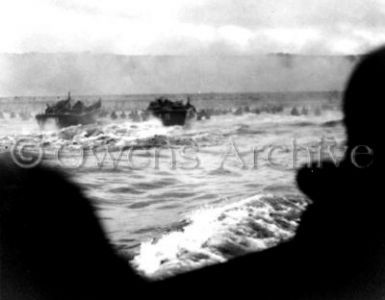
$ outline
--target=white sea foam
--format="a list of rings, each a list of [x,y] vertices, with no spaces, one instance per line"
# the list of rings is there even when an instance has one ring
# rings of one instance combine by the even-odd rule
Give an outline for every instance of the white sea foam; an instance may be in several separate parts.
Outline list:
[[[80,147],[156,147],[160,145],[184,146],[196,142],[200,148],[201,169],[171,171],[165,162],[159,173],[152,168],[133,172],[110,172],[109,165],[99,171],[98,165],[92,160],[84,168],[85,172],[79,172],[76,178],[89,189],[106,217],[103,221],[113,242],[124,249],[139,251],[132,264],[148,278],[160,278],[211,264],[224,262],[239,255],[268,248],[293,236],[299,216],[305,205],[302,197],[288,195],[294,182],[294,172],[284,172],[266,167],[263,152],[258,159],[258,168],[253,168],[253,147],[261,148],[269,144],[290,145],[293,138],[299,139],[299,145],[313,144],[320,136],[343,137],[342,127],[337,121],[321,127],[325,122],[341,120],[341,113],[337,111],[325,111],[322,116],[300,116],[260,114],[245,114],[241,116],[223,115],[182,127],[165,127],[157,120],[136,123],[122,120],[99,124],[58,129],[53,127],[40,131],[35,123],[31,121],[23,132],[9,131],[10,126],[5,122],[20,122],[16,120],[6,120],[0,127],[0,146],[6,146],[13,143],[16,139],[26,137],[43,145],[47,150],[64,146],[68,149]],[[230,157],[226,162],[223,172],[217,170],[223,159],[230,138],[235,140],[249,168],[241,171],[236,157]],[[234,204],[225,204],[217,199],[228,198],[234,201],[267,190],[275,195],[261,195],[246,199]],[[275,162],[285,165],[289,156],[287,153],[278,153]],[[123,159],[120,166],[123,171],[129,163]],[[65,166],[72,167],[72,161],[65,160]],[[78,152],[74,152],[74,162],[78,159]],[[182,219],[178,226],[173,226],[178,219]],[[178,162],[184,162],[178,153]],[[145,242],[150,236],[156,239]],[[108,219],[112,211],[117,213]],[[287,196],[276,196],[282,192]],[[140,243],[140,249],[135,247]]]
[[[340,113],[332,112],[319,117],[306,117],[308,116],[295,117],[287,115],[278,115],[262,114],[257,117],[253,114],[247,114],[230,118],[223,116],[216,116],[209,120],[202,122],[193,123],[192,126],[183,128],[179,126],[164,127],[158,119],[151,119],[145,122],[136,122],[124,121],[83,126],[80,125],[59,129],[52,125],[46,127],[43,131],[39,130],[36,124],[27,128],[23,127],[22,134],[3,134],[0,139],[1,145],[9,144],[9,139],[24,138],[32,139],[41,143],[44,147],[51,148],[67,146],[97,147],[102,146],[126,147],[138,145],[144,147],[148,147],[155,141],[152,139],[160,139],[164,143],[173,143],[179,145],[191,144],[191,142],[199,143],[201,147],[223,143],[224,139],[237,133],[241,130],[252,134],[256,131],[268,131],[276,127],[276,123],[285,124],[289,125],[309,121],[316,123],[320,123],[332,120],[340,120]],[[249,128],[244,128],[242,124],[254,124]],[[220,128],[217,124],[221,124]]]
[[[206,207],[196,210],[185,218],[186,225],[181,228],[175,228],[159,238],[141,244],[139,253],[132,262],[139,272],[150,278],[157,279],[216,263],[221,263],[237,256],[271,247],[282,241],[290,238],[294,235],[300,213],[306,207],[306,202],[302,196],[293,196],[279,197],[275,195],[258,195],[239,202],[219,207]]]

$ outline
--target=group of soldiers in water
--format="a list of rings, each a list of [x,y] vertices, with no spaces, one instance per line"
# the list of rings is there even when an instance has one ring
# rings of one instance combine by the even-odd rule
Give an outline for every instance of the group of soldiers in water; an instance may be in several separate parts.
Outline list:
[[[148,111],[144,110],[136,110],[136,109],[128,111],[122,110],[113,110],[111,111],[104,109],[99,112],[99,117],[102,118],[109,118],[112,120],[116,120],[121,119],[123,120],[128,119],[134,122],[137,122],[146,121],[150,118],[150,114]]]
[[[230,114],[237,116],[247,113],[261,114],[262,113],[275,114],[284,112],[284,108],[279,106],[270,106],[266,105],[259,108],[250,108],[249,106],[245,106],[231,109],[200,109],[196,111],[196,116],[197,120],[207,120],[214,116]],[[135,109],[131,110],[126,110],[122,109],[100,109],[98,116],[101,118],[108,118],[112,120],[130,120],[134,122],[139,122],[146,121],[150,118],[151,114],[146,110]],[[68,108],[68,102],[63,102],[58,107],[58,102],[56,105],[47,107],[46,112],[58,113],[71,111],[80,113],[86,111],[84,104],[79,101],[72,106],[70,110]],[[321,116],[323,109],[318,106],[314,108],[310,108],[306,106],[293,106],[288,113],[293,116],[305,116],[310,115]],[[12,110],[8,110],[4,111],[0,111],[0,119],[19,119],[25,121],[31,120],[33,118],[33,114],[26,110],[20,112],[16,112]]]
[[[173,101],[163,97],[158,98],[150,103],[146,109],[139,109],[125,110],[123,107],[115,109],[102,108],[101,99],[87,107],[83,102],[79,100],[72,104],[73,101],[69,92],[68,97],[51,105],[47,104],[45,111],[45,115],[75,114],[79,115],[86,114],[90,112],[96,112],[99,118],[110,118],[111,120],[126,119],[136,122],[146,121],[150,118],[151,114],[156,116],[158,111],[189,110],[197,120],[207,120],[214,116],[231,114],[235,116],[239,116],[248,113],[252,113],[258,115],[262,113],[273,114],[283,113],[285,112],[292,116],[306,116],[311,114],[317,116],[322,116],[323,107],[295,106],[288,108],[282,104],[277,104],[269,103],[253,107],[246,105],[238,107],[196,109],[191,103],[190,97],[187,97],[186,103],[182,100]],[[25,109],[17,114],[14,110],[0,111],[0,119],[15,119],[19,117],[22,120],[27,121],[32,118],[32,113]]]
[[[303,115],[306,116],[310,114],[311,112],[309,108],[305,106],[301,108],[294,106],[291,111],[290,114],[293,116],[299,116]],[[321,116],[322,114],[322,110],[320,107],[316,107],[313,112],[315,116]]]
[[[30,120],[32,118],[32,114],[28,111],[22,111],[19,113],[14,112],[16,111],[0,111],[0,119],[4,119],[8,118],[6,116],[8,115],[10,119],[15,119],[19,117],[21,120],[26,121]]]
[[[285,109],[284,105],[267,104],[259,107],[251,108],[248,105],[236,108],[220,109],[202,109],[198,110],[197,115],[197,119],[200,120],[209,119],[213,116],[224,115],[231,114],[236,116],[240,116],[247,113],[250,113],[258,115],[263,113],[266,114],[274,114],[285,113]],[[288,112],[291,116],[305,116],[310,115],[321,116],[324,109],[318,106],[313,108],[306,106],[301,107],[297,106],[293,106]]]

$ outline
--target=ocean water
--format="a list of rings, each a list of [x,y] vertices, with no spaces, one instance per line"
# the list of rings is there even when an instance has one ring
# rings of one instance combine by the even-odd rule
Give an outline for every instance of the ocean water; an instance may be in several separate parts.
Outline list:
[[[185,126],[163,127],[159,120],[153,119],[143,122],[124,120],[101,119],[99,124],[58,129],[54,124],[48,124],[44,130],[40,129],[33,119],[23,120],[4,111],[0,125],[0,145],[3,151],[14,150],[24,142],[32,145],[24,151],[43,153],[43,159],[48,163],[64,169],[73,175],[73,179],[81,185],[96,207],[103,225],[112,243],[143,276],[154,279],[170,276],[210,264],[222,263],[234,257],[272,247],[293,237],[302,213],[311,202],[296,188],[295,175],[297,169],[313,160],[324,158],[338,161],[342,156],[345,137],[338,101],[330,105],[330,99],[303,99],[289,103],[279,102],[285,108],[276,114],[264,110],[259,114],[252,112],[234,113],[238,108],[247,106],[252,110],[259,106],[277,105],[277,99],[265,99],[263,103],[253,98],[241,103],[235,97],[225,101],[216,95],[215,99],[202,99],[196,102],[198,109],[212,107],[228,110],[205,120],[194,120]],[[308,115],[291,116],[292,105],[309,108]],[[144,100],[137,106],[144,107],[149,103]]]

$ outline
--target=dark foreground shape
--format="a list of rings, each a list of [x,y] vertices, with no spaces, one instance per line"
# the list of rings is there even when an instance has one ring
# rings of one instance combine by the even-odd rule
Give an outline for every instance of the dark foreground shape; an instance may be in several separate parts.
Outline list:
[[[150,103],[147,111],[153,115],[161,120],[164,126],[171,126],[178,125],[183,126],[189,120],[195,117],[196,113],[196,110],[194,106],[190,104],[190,99],[185,105],[180,101],[176,101],[174,102],[164,98],[159,98]]]
[[[123,260],[118,257],[110,246],[88,201],[82,196],[81,191],[64,176],[55,171],[41,167],[29,170],[21,169],[11,163],[9,157],[3,157],[0,161],[0,261],[1,299],[129,299],[152,296],[157,298],[178,299],[197,297],[271,299],[385,299],[385,206],[381,196],[383,183],[379,172],[384,165],[380,129],[380,111],[376,104],[385,98],[382,81],[385,76],[385,50],[379,50],[366,58],[358,65],[347,87],[344,106],[349,148],[342,164],[338,168],[330,163],[301,169],[298,174],[298,185],[314,202],[303,215],[296,237],[290,241],[268,250],[237,258],[227,263],[205,268],[162,281],[150,283],[138,278]],[[373,163],[370,155],[361,155],[352,160],[351,155],[360,143],[368,146],[374,151],[375,159]]]
[[[38,167],[31,169],[21,169],[14,164],[8,154],[1,155],[0,170],[0,300],[48,299],[119,299],[130,296],[130,286],[140,289],[141,281],[128,266],[127,262],[117,256],[107,240],[89,200],[84,197],[80,189],[61,173],[46,167]]]
[[[385,203],[383,199],[383,184],[384,150],[382,141],[381,118],[382,112],[380,104],[385,97],[385,91],[383,81],[385,77],[385,49],[380,49],[364,58],[356,68],[348,84],[344,97],[344,122],[347,129],[348,141],[348,150],[342,163],[337,167],[333,163],[323,162],[321,166],[317,164],[302,169],[298,172],[297,181],[300,188],[313,202],[303,215],[295,239],[268,250],[235,259],[225,264],[211,267],[181,275],[164,282],[171,289],[176,286],[182,289],[187,289],[189,284],[200,287],[201,291],[208,290],[214,294],[225,295],[231,291],[240,295],[251,295],[257,299],[385,299]],[[200,292],[192,291],[196,296]]]

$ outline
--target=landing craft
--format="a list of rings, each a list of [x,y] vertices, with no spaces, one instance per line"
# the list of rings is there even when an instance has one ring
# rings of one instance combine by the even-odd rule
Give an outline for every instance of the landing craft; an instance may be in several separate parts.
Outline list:
[[[147,109],[152,115],[160,119],[164,126],[185,125],[186,121],[193,119],[196,115],[196,109],[190,102],[189,97],[186,104],[181,101],[172,101],[168,99],[161,97],[150,103]]]
[[[95,123],[97,115],[98,115],[102,105],[101,103],[101,99],[89,106],[85,106],[82,101],[78,101],[72,106],[72,99],[70,93],[68,93],[68,97],[66,99],[58,101],[53,105],[48,105],[44,113],[39,114],[35,117],[40,127],[43,127],[48,120],[51,119],[55,120],[58,127],[62,128],[71,126],[76,125],[83,125]]]

